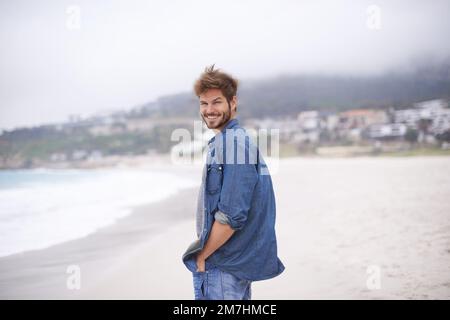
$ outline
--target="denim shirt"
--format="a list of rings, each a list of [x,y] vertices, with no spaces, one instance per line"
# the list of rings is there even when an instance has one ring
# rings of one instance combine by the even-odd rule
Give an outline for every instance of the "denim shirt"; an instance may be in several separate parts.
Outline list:
[[[184,254],[182,259],[187,268],[192,272],[196,272],[196,253],[202,250],[207,241],[216,216],[220,211],[221,220],[225,220],[235,232],[226,242],[209,256],[205,261],[206,269],[214,265],[223,271],[230,273],[241,279],[253,281],[263,280],[275,277],[282,273],[285,268],[277,254],[277,243],[275,231],[276,208],[275,199],[271,178],[264,160],[244,129],[240,127],[237,119],[231,119],[226,126],[208,142],[209,152],[207,159],[205,180],[202,186],[204,211],[203,228],[199,238],[191,244]]]

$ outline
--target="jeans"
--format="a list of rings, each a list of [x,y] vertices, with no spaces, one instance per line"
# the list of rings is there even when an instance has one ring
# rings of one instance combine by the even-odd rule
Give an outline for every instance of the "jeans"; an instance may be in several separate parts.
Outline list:
[[[251,300],[251,281],[240,279],[229,273],[223,271],[212,265],[210,268],[205,270],[205,272],[193,272],[193,280],[195,300]]]

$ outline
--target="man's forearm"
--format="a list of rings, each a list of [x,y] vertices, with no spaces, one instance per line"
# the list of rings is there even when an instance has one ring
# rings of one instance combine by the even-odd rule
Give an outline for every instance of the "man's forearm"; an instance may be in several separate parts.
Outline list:
[[[213,253],[219,248],[232,236],[235,231],[227,224],[223,224],[215,220],[212,227],[210,235],[203,249],[199,254],[198,257],[205,260]]]

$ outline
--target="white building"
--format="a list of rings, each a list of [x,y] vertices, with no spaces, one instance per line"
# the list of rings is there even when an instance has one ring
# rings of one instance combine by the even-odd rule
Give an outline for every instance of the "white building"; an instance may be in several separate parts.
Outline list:
[[[320,123],[319,112],[314,110],[310,110],[312,111],[307,111],[301,112],[299,113],[297,118],[301,128],[302,129],[306,131],[318,130],[320,127]]]
[[[425,116],[428,115],[432,116],[439,112],[439,111],[448,107],[448,103],[445,100],[441,99],[433,99],[435,100],[430,100],[417,103],[414,104],[414,108],[425,111],[421,114]]]
[[[338,127],[339,123],[339,116],[336,114],[331,114],[327,116],[326,117],[326,122],[325,126],[327,130],[332,131],[336,129]]]
[[[433,120],[432,124],[430,128],[430,132],[434,134],[441,134],[445,132],[446,131],[450,130],[450,109],[447,109],[446,112],[441,114]]]
[[[445,130],[449,128],[448,122],[450,118],[450,110],[446,101],[441,99],[436,99],[413,104],[415,108],[394,111],[394,123],[403,123],[412,128],[417,128],[418,121],[422,119],[432,120],[432,124],[430,129],[432,133],[437,133]]]
[[[103,153],[99,150],[94,150],[93,149],[87,158],[87,160],[92,161],[97,161],[102,159],[103,157]]]
[[[293,138],[293,141],[297,142],[306,143],[316,143],[319,141],[320,135],[320,131],[316,130],[312,130],[314,131],[310,131],[300,132],[296,133]]]
[[[265,119],[250,119],[245,122],[245,127],[248,129],[252,129],[258,131],[261,129],[269,131],[267,132],[270,136],[272,130],[278,130],[280,140],[288,140],[292,138],[296,133],[300,131],[300,127],[299,123],[297,119],[269,119]]]
[[[84,150],[74,150],[71,156],[72,160],[81,160],[85,159],[88,155],[88,152]]]
[[[401,137],[405,135],[407,130],[407,126],[405,124],[399,123],[391,123],[387,124],[374,124],[369,127],[368,134],[369,138],[375,139],[379,138],[396,137]]]
[[[396,123],[400,123],[405,124],[410,127],[415,128],[417,127],[417,123],[420,119],[420,110],[414,109],[405,109],[401,110],[398,110],[394,111],[394,122]]]
[[[50,159],[52,162],[56,162],[65,161],[67,160],[67,157],[65,153],[52,153],[50,157]]]

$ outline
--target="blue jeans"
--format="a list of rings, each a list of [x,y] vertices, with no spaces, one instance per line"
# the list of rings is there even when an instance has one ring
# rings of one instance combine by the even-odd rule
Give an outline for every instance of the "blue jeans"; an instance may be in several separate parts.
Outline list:
[[[193,272],[193,280],[195,300],[251,300],[251,281],[240,279],[229,273],[223,271],[212,265],[210,268],[206,268],[205,272]]]

